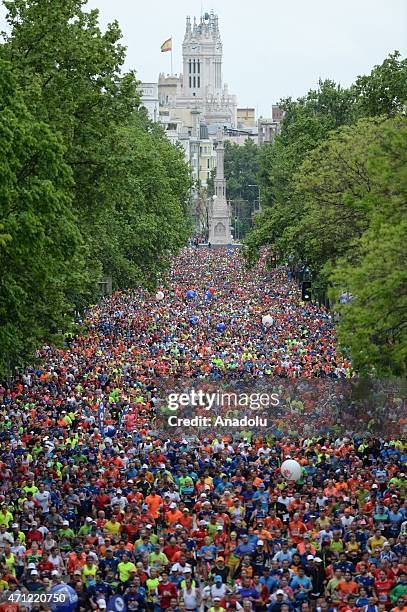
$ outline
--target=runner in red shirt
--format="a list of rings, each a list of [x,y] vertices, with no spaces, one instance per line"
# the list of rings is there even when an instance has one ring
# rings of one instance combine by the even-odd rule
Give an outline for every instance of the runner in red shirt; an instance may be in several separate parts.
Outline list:
[[[163,571],[162,575],[162,579],[157,588],[159,599],[160,606],[161,610],[165,610],[170,606],[170,602],[172,598],[177,598],[177,590],[176,585],[168,580],[168,573]]]
[[[394,584],[394,581],[388,578],[383,570],[379,571],[379,577],[375,580],[374,585],[375,594],[378,599],[379,604],[390,605],[390,599],[389,595],[392,588]]]

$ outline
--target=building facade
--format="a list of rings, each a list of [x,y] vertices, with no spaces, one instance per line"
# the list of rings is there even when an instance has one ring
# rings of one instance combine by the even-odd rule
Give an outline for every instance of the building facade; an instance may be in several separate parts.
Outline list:
[[[265,143],[272,142],[279,129],[279,124],[271,119],[269,118],[264,118],[260,117],[258,121],[258,145],[261,146]]]
[[[156,123],[159,119],[159,107],[158,88],[158,84],[152,82],[150,83],[141,83],[140,88],[139,86],[141,100],[141,104],[146,108],[149,118]]]
[[[260,117],[258,121],[258,145],[260,146],[268,142],[272,142],[281,129],[281,123],[284,117],[284,113],[282,109],[277,105],[272,105],[271,118],[266,118]]]
[[[184,38],[182,46],[183,70],[181,74],[171,75],[160,73],[158,83],[159,120],[164,126],[170,140],[181,142],[191,165],[194,178],[199,179],[201,185],[205,188],[211,171],[217,162],[213,141],[218,128],[237,127],[237,110],[236,97],[230,94],[227,86],[223,81],[222,63],[223,59],[223,51],[217,15],[207,13],[199,19],[187,17]]]
[[[256,124],[256,114],[254,108],[237,108],[237,127],[240,129],[248,129],[252,130],[257,127]]]

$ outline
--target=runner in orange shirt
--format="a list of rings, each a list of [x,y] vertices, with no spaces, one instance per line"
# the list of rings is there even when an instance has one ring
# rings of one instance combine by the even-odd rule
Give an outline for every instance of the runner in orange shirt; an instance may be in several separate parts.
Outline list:
[[[162,504],[163,504],[163,498],[159,495],[153,490],[145,499],[145,502],[151,515],[154,519],[158,519],[159,515],[159,511]]]
[[[166,512],[165,517],[166,522],[169,527],[172,528],[176,525],[175,524],[179,523],[181,518],[182,518],[183,514],[177,507],[176,502],[171,502],[169,508],[170,508],[168,512]]]
[[[188,508],[184,507],[182,512],[182,516],[180,518],[179,522],[182,526],[185,529],[189,532],[192,530],[193,526],[193,518]]]
[[[307,531],[305,524],[301,521],[299,513],[295,513],[292,520],[288,524],[288,530],[290,534],[292,540],[295,545],[299,544],[302,540],[304,535]]]

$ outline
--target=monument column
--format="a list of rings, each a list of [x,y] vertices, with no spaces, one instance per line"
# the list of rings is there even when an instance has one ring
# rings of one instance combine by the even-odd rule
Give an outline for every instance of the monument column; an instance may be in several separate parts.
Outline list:
[[[232,244],[231,225],[230,212],[226,198],[226,181],[224,177],[224,155],[223,132],[218,130],[216,153],[217,158],[216,171],[216,175],[214,183],[215,189],[215,193],[212,210],[209,221],[209,242],[214,246],[222,246]]]

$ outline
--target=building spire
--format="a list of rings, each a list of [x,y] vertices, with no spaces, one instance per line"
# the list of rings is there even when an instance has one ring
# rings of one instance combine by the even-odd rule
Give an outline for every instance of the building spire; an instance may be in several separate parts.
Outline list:
[[[188,37],[191,35],[191,21],[190,16],[187,16],[186,19],[186,30],[185,34],[187,38]]]

